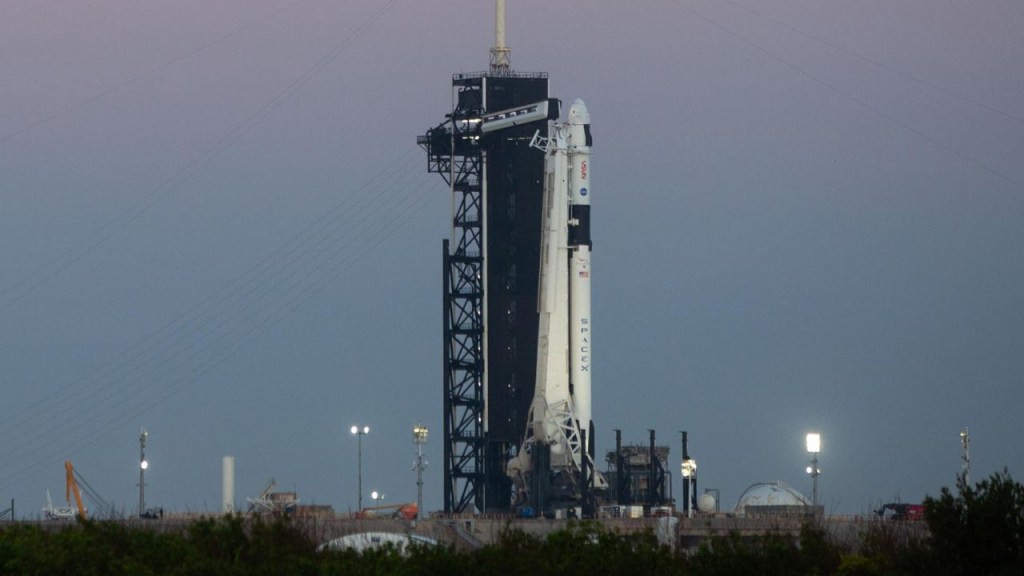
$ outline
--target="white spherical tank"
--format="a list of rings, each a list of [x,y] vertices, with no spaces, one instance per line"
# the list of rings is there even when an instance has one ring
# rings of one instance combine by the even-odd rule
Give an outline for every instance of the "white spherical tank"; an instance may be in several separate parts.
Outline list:
[[[701,494],[697,501],[698,511],[706,513],[712,512],[715,510],[716,502],[715,497],[708,493]]]

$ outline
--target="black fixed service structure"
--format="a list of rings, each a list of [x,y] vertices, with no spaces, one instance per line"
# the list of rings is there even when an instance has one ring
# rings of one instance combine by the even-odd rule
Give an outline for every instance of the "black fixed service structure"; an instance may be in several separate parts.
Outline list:
[[[429,172],[440,174],[452,192],[451,237],[443,241],[444,512],[461,513],[509,511],[513,486],[504,468],[519,446],[535,389],[538,326],[537,299],[545,155],[529,145],[536,131],[547,137],[548,120],[557,116],[558,102],[549,98],[547,73],[519,73],[493,68],[490,73],[456,74],[452,81],[452,110],[441,123],[417,139],[427,153]]]

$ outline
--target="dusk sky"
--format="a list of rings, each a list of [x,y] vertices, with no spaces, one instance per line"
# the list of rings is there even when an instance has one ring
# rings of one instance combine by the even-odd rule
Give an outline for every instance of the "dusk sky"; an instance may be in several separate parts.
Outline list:
[[[236,457],[236,505],[257,494],[271,478],[303,500],[347,511],[357,508],[357,442],[348,430],[354,423],[372,427],[363,444],[363,498],[378,489],[391,504],[416,500],[412,426],[428,425],[426,509],[442,507],[441,241],[449,235],[450,194],[414,141],[451,109],[451,74],[486,70],[493,34],[493,0],[3,0],[0,25],[0,510],[14,498],[19,517],[40,516],[48,490],[62,502],[67,458],[102,497],[131,514],[137,506],[139,427],[149,430],[146,503],[176,511],[218,511],[221,498],[221,457]],[[1024,470],[1024,5],[1017,0],[664,0],[653,2],[508,0],[508,40],[517,72],[549,72],[552,97],[585,100],[593,125],[593,237],[594,409],[600,470],[620,428],[625,442],[646,444],[649,428],[668,446],[678,496],[679,430],[688,430],[700,489],[718,488],[725,510],[754,482],[782,481],[809,495],[804,434],[822,433],[820,499],[830,513],[864,514],[886,501],[916,502],[954,483],[961,466],[960,429],[970,427],[973,480],[1006,468],[1020,481]]]

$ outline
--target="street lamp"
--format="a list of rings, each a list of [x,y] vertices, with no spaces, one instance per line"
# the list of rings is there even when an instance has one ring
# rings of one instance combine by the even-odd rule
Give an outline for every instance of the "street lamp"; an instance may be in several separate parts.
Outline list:
[[[145,472],[148,467],[148,462],[145,456],[145,446],[148,433],[144,427],[142,427],[139,440],[140,444],[140,471],[139,494],[139,516],[142,517],[145,512],[144,487],[145,486],[144,477]]]
[[[423,482],[422,473],[425,468],[425,464],[423,460],[423,445],[427,442],[428,434],[428,428],[420,424],[416,424],[413,429],[414,443],[417,449],[417,458],[414,467],[417,473],[417,505],[416,520],[421,519],[423,504]]]
[[[370,430],[368,426],[359,427],[354,424],[351,428],[351,433],[358,436],[358,508],[361,512],[363,508],[362,501],[362,451],[361,447],[362,443],[362,437],[367,434]]]
[[[807,467],[806,471],[812,478],[812,505],[816,508],[818,504],[818,490],[817,479],[821,472],[818,466],[818,455],[821,449],[821,439],[819,433],[808,433],[806,437],[806,446],[807,452],[811,454],[811,465]]]

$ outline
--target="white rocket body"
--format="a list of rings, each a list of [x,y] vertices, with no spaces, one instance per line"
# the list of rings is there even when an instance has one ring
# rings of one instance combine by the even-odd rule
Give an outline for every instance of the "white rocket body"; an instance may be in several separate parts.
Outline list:
[[[570,106],[568,124],[569,183],[568,185],[570,210],[569,227],[573,232],[569,234],[569,260],[570,306],[569,321],[570,343],[570,381],[572,386],[575,414],[581,429],[589,432],[592,423],[591,398],[591,339],[592,333],[591,310],[591,244],[589,232],[590,226],[590,161],[591,141],[589,128],[590,122],[589,112],[582,100],[578,99]]]
[[[539,146],[546,151],[544,198],[538,293],[539,332],[535,392],[530,412],[531,418],[524,448],[532,444],[542,444],[550,448],[550,470],[581,471],[589,456],[581,432],[592,431],[591,412],[591,296],[589,216],[590,208],[590,157],[591,143],[588,112],[583,102],[577,99],[570,108],[568,122],[552,126],[546,144]],[[512,477],[532,469],[526,449],[508,465]],[[605,486],[604,478],[596,474],[593,486]]]
[[[571,413],[572,405],[568,376],[569,356],[569,335],[565,329],[569,321],[568,248],[567,244],[568,226],[568,164],[564,135],[556,129],[552,138],[553,142],[545,161],[545,182],[542,227],[540,273],[538,303],[539,322],[537,366],[535,392],[531,411],[533,415],[532,432],[534,438],[550,446],[553,465],[566,464],[562,457],[572,450],[565,441],[563,414]]]

